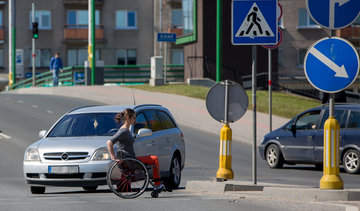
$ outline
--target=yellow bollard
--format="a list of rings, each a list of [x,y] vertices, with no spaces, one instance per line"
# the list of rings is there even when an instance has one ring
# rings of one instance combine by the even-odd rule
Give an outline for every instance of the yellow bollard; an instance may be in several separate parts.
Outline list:
[[[338,121],[336,120],[334,116],[330,116],[326,121],[324,125],[324,147],[323,154],[324,152],[323,159],[323,175],[320,181],[320,189],[343,189],[343,182],[339,175],[339,132],[340,130]]]
[[[219,164],[219,168],[217,172],[217,178],[225,180],[234,178],[234,174],[232,169],[231,168],[231,158],[232,160],[231,153],[232,132],[232,131],[228,124],[224,124],[224,125],[221,130],[220,139],[220,143]]]

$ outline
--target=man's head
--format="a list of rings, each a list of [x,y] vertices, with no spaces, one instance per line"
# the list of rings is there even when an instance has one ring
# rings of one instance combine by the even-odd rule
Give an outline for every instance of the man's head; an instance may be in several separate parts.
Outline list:
[[[56,52],[55,55],[56,58],[60,57],[60,53],[58,52]]]

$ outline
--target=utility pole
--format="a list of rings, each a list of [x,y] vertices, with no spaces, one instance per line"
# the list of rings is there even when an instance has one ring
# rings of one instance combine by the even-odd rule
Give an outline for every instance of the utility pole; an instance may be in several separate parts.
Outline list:
[[[33,35],[32,40],[32,86],[34,87],[36,86],[35,77],[36,73],[35,68],[36,61],[35,46],[35,39]],[[34,27],[34,23],[36,22],[35,17],[35,5],[36,4],[32,3],[32,24],[33,22],[32,26]]]
[[[15,81],[16,79],[16,75],[15,56],[15,48],[16,42],[15,35],[16,30],[15,29],[15,0],[9,0],[9,87],[11,87]]]
[[[89,65],[91,69],[91,85],[94,85],[95,83],[95,0],[89,0],[88,3],[88,11],[89,9],[88,16],[88,55]]]

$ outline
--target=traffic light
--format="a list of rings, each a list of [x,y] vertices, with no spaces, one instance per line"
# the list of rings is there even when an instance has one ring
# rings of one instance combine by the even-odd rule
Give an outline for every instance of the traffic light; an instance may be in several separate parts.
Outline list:
[[[38,22],[34,22],[32,23],[33,29],[33,38],[36,39],[39,37],[38,28]]]

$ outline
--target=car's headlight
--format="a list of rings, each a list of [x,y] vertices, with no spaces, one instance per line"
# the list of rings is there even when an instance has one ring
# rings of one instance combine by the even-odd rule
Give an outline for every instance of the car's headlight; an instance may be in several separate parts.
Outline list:
[[[91,160],[94,161],[106,160],[110,160],[110,155],[106,147],[102,148],[100,148],[96,150]]]
[[[40,156],[38,150],[34,148],[28,148],[25,153],[24,160],[27,161],[40,161]]]

